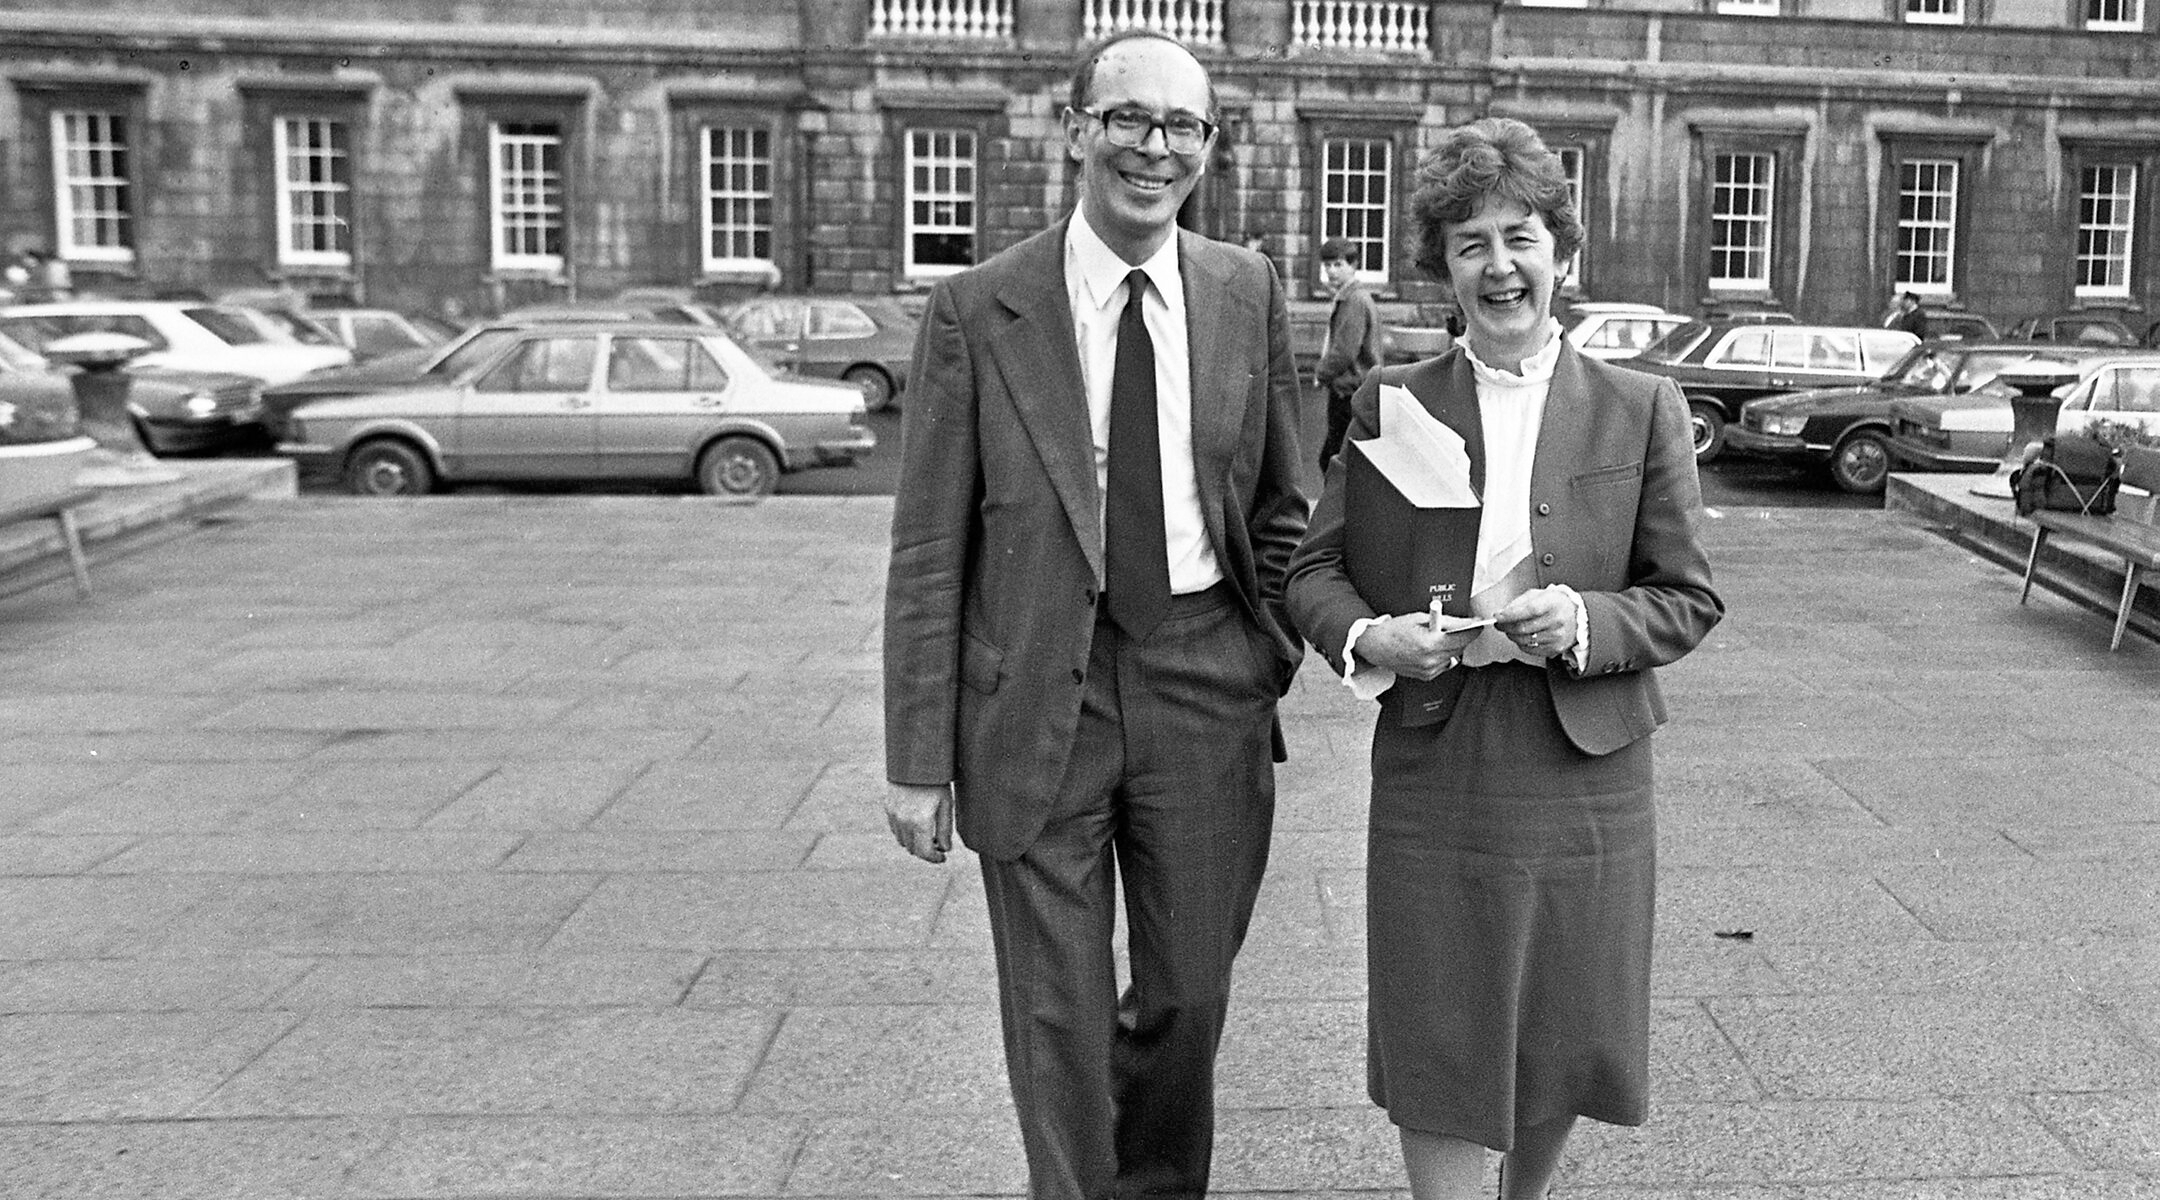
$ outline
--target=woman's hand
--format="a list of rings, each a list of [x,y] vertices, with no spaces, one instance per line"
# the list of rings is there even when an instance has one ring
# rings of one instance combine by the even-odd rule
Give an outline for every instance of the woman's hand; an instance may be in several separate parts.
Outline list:
[[[1579,617],[1577,601],[1565,590],[1554,587],[1543,587],[1524,593],[1495,614],[1495,627],[1526,653],[1538,657],[1551,657],[1564,654],[1575,645]]]
[[[1446,633],[1435,628],[1428,613],[1382,617],[1365,628],[1356,641],[1354,652],[1359,662],[1389,669],[1399,675],[1429,681],[1458,665],[1462,651],[1479,633],[1478,627]]]

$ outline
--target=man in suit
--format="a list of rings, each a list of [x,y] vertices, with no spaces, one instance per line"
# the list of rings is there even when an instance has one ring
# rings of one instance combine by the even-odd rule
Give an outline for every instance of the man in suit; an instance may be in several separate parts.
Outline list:
[[[1383,330],[1376,303],[1357,278],[1356,249],[1348,239],[1338,237],[1325,240],[1319,248],[1320,274],[1334,295],[1327,336],[1314,375],[1326,398],[1326,431],[1318,456],[1322,473],[1339,450],[1351,417],[1351,399],[1365,375],[1380,363]]]
[[[1176,214],[1204,171],[1216,134],[1213,86],[1191,53],[1157,33],[1134,32],[1107,39],[1076,70],[1062,128],[1080,182],[1077,211],[1045,232],[937,286],[928,302],[911,371],[884,626],[888,824],[911,854],[941,863],[955,829],[980,859],[997,961],[1009,1071],[1035,1198],[1204,1195],[1212,1146],[1212,1075],[1234,958],[1246,931],[1269,846],[1280,736],[1273,713],[1303,652],[1282,609],[1283,575],[1308,513],[1299,487],[1298,386],[1282,289],[1267,258],[1177,229]],[[1131,986],[1119,996],[1111,943],[1117,892],[1125,894]]]

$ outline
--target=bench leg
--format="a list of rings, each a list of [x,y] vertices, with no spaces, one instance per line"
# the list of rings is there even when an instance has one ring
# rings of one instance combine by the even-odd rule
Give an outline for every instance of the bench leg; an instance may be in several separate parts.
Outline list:
[[[2019,601],[2020,605],[2025,604],[2031,589],[2039,553],[2048,531],[2043,527],[2036,526],[2024,571]]]
[[[92,595],[90,580],[78,526],[72,510],[63,509],[54,515],[60,529],[79,597],[86,599]]]
[[[2136,563],[2127,563],[2125,579],[2110,647],[2111,652],[2118,649],[2123,637],[2136,594],[2142,567]]]

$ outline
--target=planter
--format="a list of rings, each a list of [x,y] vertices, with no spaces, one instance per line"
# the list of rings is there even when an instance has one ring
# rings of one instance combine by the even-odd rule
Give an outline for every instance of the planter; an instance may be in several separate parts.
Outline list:
[[[76,477],[98,444],[90,437],[79,436],[60,441],[0,446],[0,511],[72,491],[79,487]]]

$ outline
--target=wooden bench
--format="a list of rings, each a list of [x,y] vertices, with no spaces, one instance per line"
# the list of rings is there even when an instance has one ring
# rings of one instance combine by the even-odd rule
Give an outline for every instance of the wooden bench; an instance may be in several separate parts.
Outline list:
[[[2160,471],[2148,470],[2141,464],[2125,469],[2115,514],[2105,516],[2043,510],[2029,514],[2035,528],[2019,601],[2021,606],[2029,595],[2042,545],[2052,533],[2092,544],[2124,560],[2124,579],[2109,650],[2119,649],[2144,571],[2160,568]],[[2127,489],[2141,489],[2142,496]]]
[[[66,552],[78,595],[87,599],[91,594],[91,585],[79,530],[74,513],[75,509],[97,498],[100,494],[96,489],[78,488],[49,496],[0,506],[0,526],[26,520],[49,519],[56,523]]]

